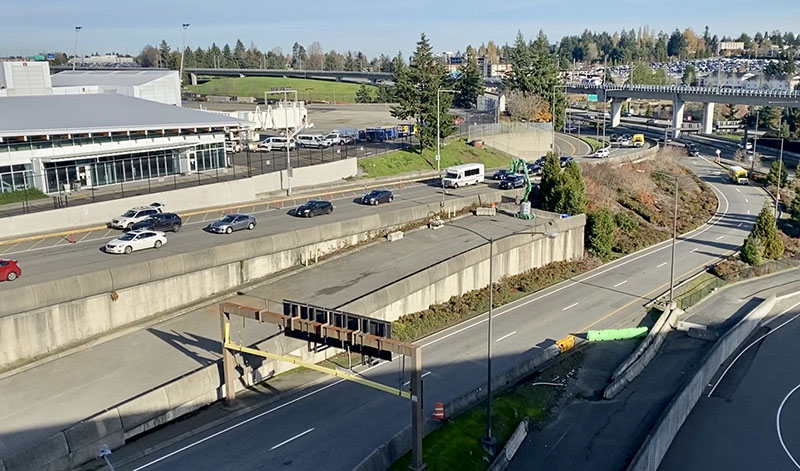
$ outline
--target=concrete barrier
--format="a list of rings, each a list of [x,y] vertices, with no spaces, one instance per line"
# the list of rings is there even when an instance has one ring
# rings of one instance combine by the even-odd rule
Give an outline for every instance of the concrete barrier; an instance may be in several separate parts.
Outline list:
[[[658,352],[665,341],[669,331],[673,329],[678,317],[684,311],[676,309],[660,317],[659,322],[663,317],[664,321],[653,327],[645,340],[650,339],[650,341],[644,349],[640,347],[633,353],[629,359],[638,352],[640,352],[638,357],[624,370],[619,369],[613,373],[617,376],[611,384],[605,388],[603,395],[604,399],[612,399],[640,374],[649,364]]]
[[[672,399],[660,416],[627,468],[630,471],[656,471],[680,428],[714,375],[721,365],[758,326],[766,319],[776,302],[776,298],[773,294],[746,315],[732,328],[721,337],[704,359],[700,368]]]
[[[342,310],[390,321],[396,320],[402,315],[427,309],[430,305],[445,302],[453,296],[489,286],[489,245],[483,245],[454,256],[373,291],[342,306]],[[508,275],[515,275],[552,262],[580,258],[583,254],[585,215],[579,215],[553,221],[553,230],[559,234],[556,239],[549,239],[541,235],[531,237],[527,234],[508,238],[495,242],[494,259],[496,272]]]
[[[662,314],[658,318],[643,341],[639,345],[615,370],[612,374],[611,378],[613,380],[617,378],[638,359],[649,346],[658,334],[664,327],[667,322],[667,318],[671,312],[662,310]]]
[[[55,211],[27,214],[4,218],[3,238],[12,238],[38,233],[65,231],[76,227],[99,225],[104,224],[132,207],[148,205],[154,202],[165,204],[165,210],[176,212],[244,203],[257,200],[261,195],[283,191],[287,188],[286,170],[253,177],[143,195],[59,209]],[[358,168],[356,158],[350,158],[317,165],[293,169],[293,183],[299,186],[311,186],[339,181],[356,176]]]
[[[508,467],[516,452],[521,444],[528,435],[529,418],[525,417],[518,425],[505,445],[497,455],[495,459],[488,468],[487,471],[505,471]]]
[[[660,148],[657,143],[649,148],[638,151],[616,156],[613,155],[603,159],[599,159],[588,160],[587,162],[591,164],[598,164],[602,163],[619,164],[630,162],[638,162],[653,158],[658,152]]]
[[[403,230],[406,225],[426,219],[433,212],[438,211],[438,202],[358,218],[343,223],[339,222],[219,246],[148,262],[141,262],[64,279],[6,290],[0,308],[0,368],[6,368],[54,351],[76,345],[112,330],[235,290],[242,285],[302,263],[308,255],[316,258],[397,230]],[[496,189],[483,194],[448,200],[448,209],[458,210],[489,202],[499,202],[508,194]],[[149,299],[149,303],[141,303],[140,299]]]

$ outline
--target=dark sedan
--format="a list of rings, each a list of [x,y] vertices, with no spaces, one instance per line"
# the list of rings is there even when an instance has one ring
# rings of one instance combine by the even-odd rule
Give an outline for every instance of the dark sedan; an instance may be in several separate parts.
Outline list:
[[[523,175],[513,174],[509,174],[504,180],[500,182],[499,187],[502,189],[511,189],[520,188],[525,186],[525,178]]]
[[[560,165],[562,168],[567,166],[570,162],[574,161],[574,157],[570,156],[561,156],[560,159]]]
[[[294,213],[296,216],[307,217],[313,217],[319,215],[332,213],[333,209],[333,205],[329,201],[315,200],[310,200],[305,204],[297,208]]]
[[[361,203],[364,204],[377,205],[381,203],[388,203],[393,201],[393,193],[388,190],[375,190],[361,197]]]
[[[502,169],[495,172],[492,177],[493,180],[503,180],[505,177],[511,173],[506,169]]]
[[[131,230],[150,230],[167,232],[165,231],[179,232],[182,226],[182,219],[177,214],[171,213],[159,213],[161,214],[156,214],[132,226]]]
[[[215,233],[222,233],[229,234],[235,231],[246,229],[253,230],[256,225],[256,219],[252,216],[244,214],[229,214],[219,220],[209,224],[206,228],[207,231]]]
[[[528,174],[531,175],[538,175],[542,173],[543,172],[543,168],[542,164],[541,164],[537,162],[533,163],[528,163],[527,166]]]

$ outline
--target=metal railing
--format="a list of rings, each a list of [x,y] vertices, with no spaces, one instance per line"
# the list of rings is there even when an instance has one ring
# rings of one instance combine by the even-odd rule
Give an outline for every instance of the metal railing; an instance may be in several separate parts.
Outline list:
[[[800,91],[795,91],[772,89],[765,90],[759,89],[750,89],[715,87],[698,87],[679,85],[632,85],[628,84],[620,85],[600,85],[576,83],[567,83],[566,87],[582,89],[589,91],[596,90],[602,90],[607,92],[620,91],[636,91],[693,94],[708,94],[750,97],[777,98],[789,98],[800,99]]]
[[[49,194],[47,199],[25,200],[15,203],[0,205],[0,218],[32,213],[117,199],[247,178],[287,169],[287,156],[285,151],[262,152],[254,151],[245,151],[228,155],[228,166],[198,171],[190,174],[172,173],[155,177],[130,181],[120,181],[102,186],[90,187],[83,186],[76,182],[71,182],[71,191]],[[364,158],[413,147],[417,142],[414,136],[380,142],[358,143],[321,149],[299,148],[290,152],[290,167],[296,168],[336,161],[348,158]],[[34,181],[41,181],[46,176],[35,174],[28,174],[26,178],[30,185]],[[124,164],[124,160],[116,162]]]

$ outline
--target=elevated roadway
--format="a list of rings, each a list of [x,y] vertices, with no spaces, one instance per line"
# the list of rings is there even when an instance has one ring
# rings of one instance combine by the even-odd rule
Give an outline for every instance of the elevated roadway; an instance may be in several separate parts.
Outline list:
[[[407,425],[409,408],[404,400],[341,381],[323,380],[320,385],[243,416],[235,420],[174,444],[154,454],[121,467],[126,470],[212,470],[222,468],[256,468],[309,469],[322,466],[332,470],[351,470],[361,459]],[[543,345],[570,333],[637,323],[643,315],[642,306],[667,288],[669,279],[670,243],[666,242],[621,259],[498,309],[494,323],[495,369],[500,372],[528,357]],[[720,200],[719,211],[709,224],[681,237],[676,247],[676,273],[680,279],[694,274],[739,248],[764,200],[764,194],[758,188],[734,186],[721,175],[719,167],[702,158],[692,158],[687,165],[715,188]],[[422,340],[425,376],[425,413],[431,415],[433,402],[446,402],[481,385],[485,381],[486,316],[482,315]],[[361,373],[368,378],[393,385],[408,381],[408,371],[403,371],[400,361],[374,365]],[[161,431],[168,435],[169,426]]]

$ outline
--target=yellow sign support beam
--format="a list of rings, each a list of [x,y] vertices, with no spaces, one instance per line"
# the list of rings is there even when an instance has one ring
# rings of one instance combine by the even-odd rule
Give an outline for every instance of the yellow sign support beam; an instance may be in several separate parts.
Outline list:
[[[396,396],[400,396],[407,399],[411,398],[410,392],[395,388],[351,374],[329,368],[324,367],[304,361],[295,356],[285,356],[266,352],[236,344],[231,342],[226,338],[224,348],[271,359],[291,363],[309,369],[351,381],[389,393]]]

